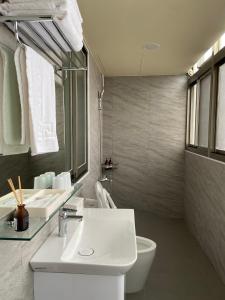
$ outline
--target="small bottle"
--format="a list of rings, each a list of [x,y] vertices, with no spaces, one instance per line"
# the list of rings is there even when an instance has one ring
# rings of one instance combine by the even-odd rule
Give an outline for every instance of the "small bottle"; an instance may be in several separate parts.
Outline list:
[[[109,167],[112,168],[113,164],[111,157],[108,163]]]
[[[107,165],[108,165],[108,162],[109,164],[107,157],[104,164]]]
[[[25,204],[20,204],[22,205],[18,205],[16,211],[15,209],[14,218],[14,229],[17,231],[25,231],[29,226],[29,214],[27,210],[25,208]]]

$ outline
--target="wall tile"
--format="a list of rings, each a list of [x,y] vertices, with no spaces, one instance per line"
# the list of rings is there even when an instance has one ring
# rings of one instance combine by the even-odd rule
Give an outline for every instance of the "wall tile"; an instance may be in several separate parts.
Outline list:
[[[185,127],[186,101],[186,76],[161,76],[159,77],[119,77],[107,78],[105,82],[105,89],[103,119],[104,138],[103,143],[103,149],[104,157],[108,157],[113,156],[113,161],[119,163],[118,169],[113,174],[112,195],[118,206],[127,207],[132,207],[141,210],[148,210],[165,216],[174,217],[182,217],[183,213],[184,167],[184,149]]]
[[[225,245],[225,217],[224,219],[225,211],[225,187],[224,183],[225,179],[225,164],[221,162],[206,158],[187,151],[185,153],[185,205],[186,217],[189,227],[199,242],[202,248],[208,256],[216,269],[219,273],[224,283],[225,283],[225,251],[224,253]]]

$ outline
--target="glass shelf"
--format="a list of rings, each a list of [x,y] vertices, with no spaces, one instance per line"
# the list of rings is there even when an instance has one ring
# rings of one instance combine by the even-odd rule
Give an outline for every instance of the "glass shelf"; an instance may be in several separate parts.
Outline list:
[[[52,213],[48,219],[35,217],[29,218],[29,227],[26,231],[20,232],[15,231],[13,227],[8,224],[7,219],[6,217],[1,219],[0,220],[0,240],[14,240],[29,241],[43,228],[45,224],[47,224],[58,211],[60,207],[64,205],[67,201],[79,191],[82,185],[83,184],[79,183],[74,185],[74,189],[65,201]]]
[[[102,164],[102,168],[107,171],[110,170],[117,169],[118,167],[118,163],[113,163],[112,165],[108,165]]]

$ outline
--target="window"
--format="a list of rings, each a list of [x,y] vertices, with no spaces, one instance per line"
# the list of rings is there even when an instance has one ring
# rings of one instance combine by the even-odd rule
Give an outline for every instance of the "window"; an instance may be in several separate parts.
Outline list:
[[[196,125],[197,119],[196,120],[197,104],[197,84],[194,84],[190,89],[190,134],[189,138],[191,146],[192,145],[197,145],[196,129]]]
[[[211,48],[209,48],[203,55],[199,60],[197,63],[197,67],[199,68],[208,60],[209,60],[213,53],[213,49]]]
[[[190,101],[189,132],[189,144],[193,146],[205,148],[209,147],[208,146],[208,139],[209,117],[210,98],[211,88],[211,75],[209,74],[200,79],[190,87],[189,94]]]
[[[212,75],[208,75],[199,81],[199,87],[200,92],[199,99],[199,118],[198,139],[198,146],[206,148],[208,147],[208,136],[209,120],[209,116],[210,96],[211,76]]]
[[[223,49],[225,46],[225,32],[221,37],[219,41],[219,50]]]
[[[72,115],[72,121],[73,149],[73,153],[72,164],[75,176],[77,178],[79,177],[87,171],[87,161],[88,157],[87,152],[87,78],[86,80],[87,74],[83,71],[76,71],[78,72],[73,72],[72,76],[73,88],[74,94],[73,92]]]
[[[219,160],[225,161],[225,33],[203,56],[189,71],[187,109],[187,120],[186,149],[195,152],[199,154]]]
[[[218,90],[217,107],[217,111],[216,130],[216,150],[220,150],[225,151],[225,64],[224,64],[219,67],[218,84]]]
[[[88,123],[87,92],[87,72],[83,70],[77,71],[68,71],[64,83],[66,87],[66,94],[65,101],[67,101],[67,105],[65,107],[67,108],[66,115],[66,122],[67,128],[66,132],[67,158],[67,165],[71,172],[75,181],[88,171]],[[85,49],[83,51],[78,53],[72,54],[72,58],[74,62],[77,62],[77,65],[81,64],[83,66],[87,66],[87,53]]]

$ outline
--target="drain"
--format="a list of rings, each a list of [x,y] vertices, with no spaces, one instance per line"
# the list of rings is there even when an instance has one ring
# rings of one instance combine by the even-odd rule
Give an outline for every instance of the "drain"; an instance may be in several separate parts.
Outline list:
[[[81,256],[90,256],[94,254],[94,249],[90,248],[88,249],[82,249],[78,251],[78,254]]]

